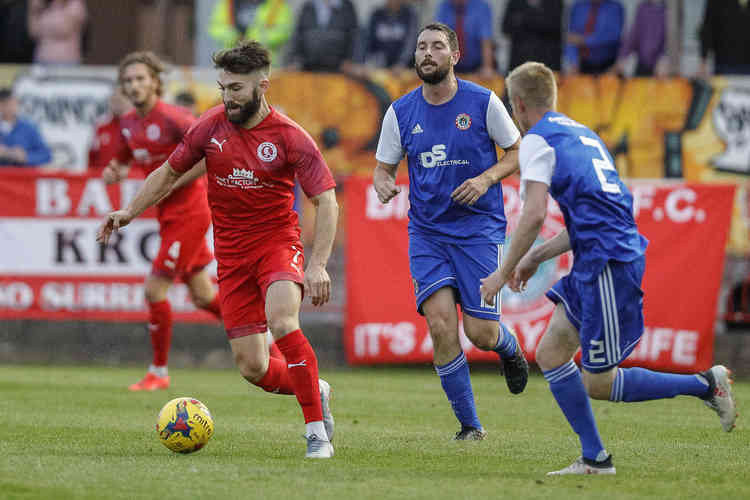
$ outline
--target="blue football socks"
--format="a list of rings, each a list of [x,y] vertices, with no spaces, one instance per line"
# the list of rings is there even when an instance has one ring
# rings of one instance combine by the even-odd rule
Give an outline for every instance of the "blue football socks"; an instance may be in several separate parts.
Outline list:
[[[581,374],[575,362],[571,361],[555,369],[544,371],[543,375],[548,382],[551,391],[563,413],[573,429],[579,437],[581,444],[584,458],[592,460],[603,460],[607,455],[597,429],[588,395],[584,387]]]
[[[469,372],[469,368],[465,355],[462,351],[455,359],[445,365],[434,366],[440,378],[442,386],[450,402],[457,419],[465,427],[470,427],[481,428],[476,409],[472,387]]]
[[[687,375],[656,372],[641,368],[618,368],[611,390],[610,400],[617,402],[635,402],[669,398],[679,395],[690,395],[698,397],[706,396],[709,386],[708,382],[701,374]]]
[[[500,321],[500,328],[498,334],[498,338],[496,346],[493,349],[500,357],[505,359],[513,357],[516,353],[518,345],[515,337],[504,324]]]

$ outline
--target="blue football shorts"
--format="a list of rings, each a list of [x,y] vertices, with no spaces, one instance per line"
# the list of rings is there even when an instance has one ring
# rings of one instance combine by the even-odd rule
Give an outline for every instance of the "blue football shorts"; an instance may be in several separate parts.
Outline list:
[[[481,319],[500,320],[500,293],[496,298],[494,305],[490,306],[483,301],[480,292],[480,280],[495,271],[499,265],[502,253],[502,245],[493,243],[469,244],[454,244],[442,242],[420,234],[409,234],[409,249],[410,269],[415,291],[417,309],[420,314],[424,314],[422,310],[422,303],[440,288],[448,286],[453,288],[456,300],[461,306],[463,313]]]
[[[631,262],[609,261],[594,281],[582,281],[568,275],[559,280],[546,294],[548,298],[557,304],[563,304],[568,319],[579,332],[582,355],[582,365],[587,371],[596,373],[606,371],[619,364],[630,354],[641,338],[644,328],[642,279],[645,269],[645,257],[641,257]]]

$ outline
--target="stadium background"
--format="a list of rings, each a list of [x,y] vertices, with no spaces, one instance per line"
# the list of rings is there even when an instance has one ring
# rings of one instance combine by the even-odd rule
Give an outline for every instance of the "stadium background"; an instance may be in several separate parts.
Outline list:
[[[31,253],[30,247],[43,246],[59,228],[91,227],[107,204],[100,198],[81,204],[88,192],[102,194],[97,180],[83,173],[95,121],[105,107],[115,73],[114,63],[127,51],[148,47],[174,63],[167,77],[167,100],[183,89],[195,93],[200,111],[214,105],[218,98],[208,56],[215,48],[206,34],[205,23],[214,1],[89,2],[91,48],[82,67],[54,68],[0,65],[0,84],[14,84],[24,113],[36,119],[55,152],[55,168],[39,172],[7,170],[0,190],[4,207],[0,212],[4,243],[0,255],[0,361],[138,363],[147,361],[146,332],[135,298],[118,306],[96,300],[101,288],[82,293],[80,284],[98,276],[100,282],[138,283],[148,268],[146,261],[128,262],[128,268],[103,269],[94,262],[76,263],[76,244]],[[715,344],[714,360],[750,371],[750,347],[742,316],[729,317],[732,290],[748,276],[750,247],[747,191],[750,156],[743,148],[749,99],[750,77],[714,77],[707,81],[692,78],[698,64],[697,28],[703,9],[703,1],[683,2],[683,19],[669,43],[678,45],[680,76],[667,79],[621,79],[612,75],[561,77],[560,110],[598,131],[613,151],[621,175],[649,188],[710,193],[712,185],[731,186],[737,189],[713,192],[733,202],[715,209],[717,220],[698,240],[677,229],[664,243],[695,258],[685,263],[694,271],[714,246],[728,251],[718,253],[705,282],[683,272],[682,281],[667,284],[665,290],[693,287],[711,292],[709,297],[694,298],[710,324],[707,340]],[[373,263],[358,252],[349,224],[377,228],[365,207],[353,212],[347,188],[358,185],[365,197],[381,115],[391,100],[418,85],[416,77],[373,71],[368,78],[355,79],[342,75],[278,72],[273,75],[270,99],[315,136],[338,180],[342,217],[335,250],[329,268],[335,283],[332,303],[320,311],[306,305],[302,321],[325,366],[347,363],[344,335],[353,338],[356,325],[346,326],[354,296],[382,305],[389,294],[411,306],[409,283],[374,289],[359,280],[351,281],[352,273]],[[171,298],[186,321],[176,326],[171,361],[174,366],[232,366],[222,329],[197,315],[179,287]],[[70,282],[71,275],[76,288],[69,304],[61,287],[61,305],[44,305],[34,293],[30,303],[27,289],[43,287],[45,280]],[[369,318],[368,324],[386,325],[374,342],[389,346],[406,338],[387,319]],[[44,213],[43,196],[64,185],[72,204],[66,211],[53,202]],[[664,309],[679,314],[674,295],[648,296]],[[386,232],[403,223],[403,204],[390,214],[376,216],[374,220],[393,219]],[[378,263],[386,275],[405,265],[394,257]],[[678,208],[699,213],[702,200],[687,197]],[[503,77],[485,80],[469,77],[503,94]],[[362,25],[376,3],[356,1]],[[436,1],[416,1],[425,21],[434,10]],[[301,207],[305,239],[311,234],[309,204]],[[507,59],[507,45],[498,39],[500,68]],[[495,16],[503,12],[505,1],[493,3]],[[636,1],[623,1],[631,18]],[[114,204],[121,193],[109,190],[107,197]],[[405,240],[403,226],[390,233]],[[666,352],[674,359],[674,344]],[[94,246],[82,237],[80,245]],[[288,2],[297,10],[301,1]],[[41,228],[37,235],[27,228]],[[735,320],[728,330],[726,319]]]

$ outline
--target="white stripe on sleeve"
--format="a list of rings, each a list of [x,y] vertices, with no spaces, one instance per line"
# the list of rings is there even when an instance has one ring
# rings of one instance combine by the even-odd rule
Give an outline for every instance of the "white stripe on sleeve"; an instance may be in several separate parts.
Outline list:
[[[398,164],[403,157],[405,152],[402,146],[401,141],[398,120],[392,104],[386,112],[383,121],[376,153],[376,160],[382,163],[393,165]]]
[[[508,113],[503,103],[495,93],[491,92],[487,110],[486,121],[487,131],[494,142],[501,148],[506,148],[514,144],[520,137],[520,133]]]

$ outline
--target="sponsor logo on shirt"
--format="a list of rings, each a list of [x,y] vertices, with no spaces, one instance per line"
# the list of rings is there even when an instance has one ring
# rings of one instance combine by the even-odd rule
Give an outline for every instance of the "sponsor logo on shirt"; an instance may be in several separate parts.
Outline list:
[[[269,142],[263,142],[258,146],[257,151],[257,155],[260,160],[266,162],[270,162],[277,158],[278,152],[277,147],[273,143]]]
[[[464,113],[460,113],[456,118],[455,122],[456,126],[459,130],[466,130],[470,128],[472,122],[471,118],[468,114]]]
[[[411,132],[413,134],[418,134],[423,133],[423,130],[419,123],[417,123],[413,128]]]
[[[227,143],[227,138],[222,141],[218,141],[216,138],[212,137],[210,141],[211,144],[216,144],[221,152],[223,152],[223,145],[226,141]]]
[[[149,140],[154,141],[158,140],[160,136],[161,130],[160,132],[160,127],[156,124],[150,124],[146,129],[146,135]]]
[[[443,166],[461,166],[470,164],[469,160],[447,160],[446,145],[442,144],[437,144],[432,147],[431,151],[422,152],[419,157],[421,165],[425,168],[431,168]]]
[[[234,168],[232,174],[228,175],[227,177],[215,176],[217,183],[223,187],[249,189],[253,189],[260,188],[264,186],[255,174],[253,170],[249,170],[244,168]]]

